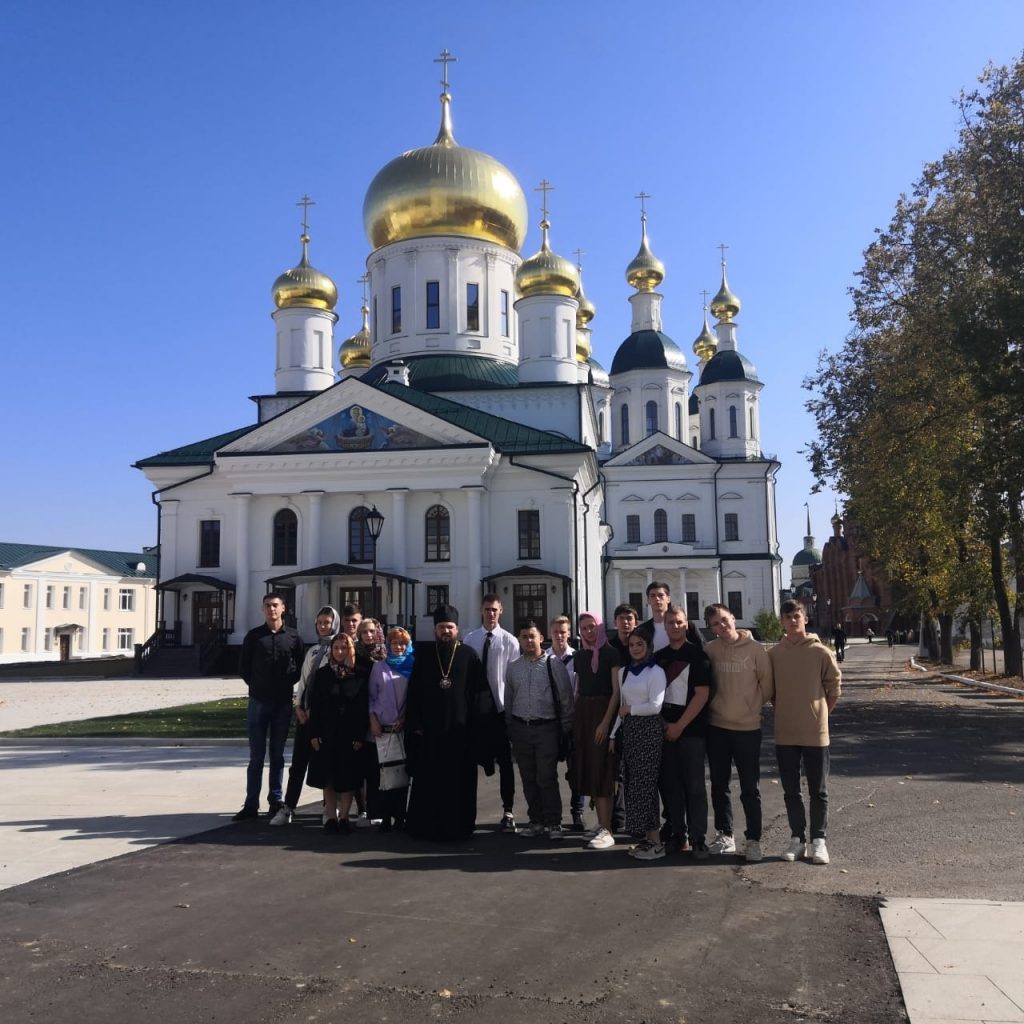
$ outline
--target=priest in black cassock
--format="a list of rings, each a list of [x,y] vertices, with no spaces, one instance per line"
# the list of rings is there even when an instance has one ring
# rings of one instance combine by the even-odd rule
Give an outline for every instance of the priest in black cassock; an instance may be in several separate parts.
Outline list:
[[[407,762],[412,781],[406,828],[410,835],[431,840],[461,840],[471,838],[476,820],[478,766],[483,766],[487,774],[493,774],[496,738],[500,722],[479,656],[458,639],[458,612],[453,606],[439,606],[433,613],[436,642],[417,643],[417,657],[409,679],[406,724]]]

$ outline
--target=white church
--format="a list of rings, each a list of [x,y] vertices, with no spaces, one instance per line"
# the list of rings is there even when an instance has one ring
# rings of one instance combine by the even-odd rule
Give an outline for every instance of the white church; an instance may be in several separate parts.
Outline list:
[[[212,636],[235,645],[261,618],[260,599],[270,588],[284,593],[307,640],[319,605],[354,603],[425,638],[433,631],[429,613],[440,602],[455,604],[471,628],[483,592],[501,594],[506,629],[528,616],[542,621],[630,602],[646,617],[643,595],[651,580],[665,581],[693,619],[711,602],[726,602],[745,626],[763,609],[777,610],[782,568],[776,525],[775,486],[780,463],[763,453],[760,426],[761,381],[736,341],[740,302],[727,285],[723,260],[721,287],[693,347],[694,365],[662,330],[662,264],[651,250],[642,213],[639,251],[624,272],[631,288],[631,325],[607,372],[592,356],[590,324],[596,310],[583,291],[578,267],[550,248],[545,192],[541,249],[524,260],[520,253],[529,220],[524,192],[510,171],[493,157],[455,142],[447,84],[435,142],[400,154],[375,175],[364,198],[363,215],[369,246],[362,328],[335,349],[337,289],[330,277],[310,265],[305,217],[300,261],[274,281],[274,391],[257,397],[257,423],[139,460],[159,506],[159,631],[170,644],[200,644]]]

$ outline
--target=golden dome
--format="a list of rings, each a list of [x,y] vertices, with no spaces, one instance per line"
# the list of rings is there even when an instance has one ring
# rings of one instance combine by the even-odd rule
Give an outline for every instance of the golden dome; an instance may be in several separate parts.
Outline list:
[[[449,235],[466,236],[500,244],[518,252],[525,236],[528,216],[525,196],[517,180],[505,166],[486,153],[457,145],[452,133],[449,93],[441,95],[442,113],[440,132],[432,145],[407,151],[386,164],[370,183],[363,204],[364,229],[374,250],[397,241],[426,236]]]
[[[588,329],[578,327],[576,332],[575,345],[575,355],[578,363],[587,365],[592,355],[592,345],[590,339],[590,333]]]
[[[700,361],[705,361],[711,358],[717,350],[718,342],[708,323],[706,310],[703,323],[703,328],[693,344],[693,351]]]
[[[338,297],[337,289],[333,281],[325,274],[313,267],[308,261],[308,251],[309,235],[304,233],[301,237],[302,247],[302,258],[297,266],[284,272],[275,280],[272,290],[273,301],[278,309],[297,307],[304,307],[331,310],[335,307]]]
[[[741,303],[739,299],[729,288],[725,272],[725,265],[723,260],[722,269],[722,284],[718,292],[712,300],[710,307],[712,314],[722,322],[731,322],[741,309]]]
[[[593,319],[596,313],[596,309],[594,305],[584,293],[582,281],[582,276],[580,279],[580,285],[575,297],[579,303],[579,307],[576,316],[576,321],[577,327],[586,327]]]
[[[368,322],[369,308],[364,304],[361,309],[362,315],[362,326],[360,330],[343,342],[339,349],[339,363],[344,370],[369,368],[371,364],[371,338]]]
[[[540,250],[521,264],[516,274],[516,285],[521,297],[540,295],[557,295],[576,297],[580,287],[579,274],[574,264],[551,250],[548,238],[549,222],[545,219],[541,221],[542,235],[542,245]]]
[[[653,292],[664,279],[665,275],[665,266],[651,251],[648,240],[646,226],[646,215],[642,213],[642,236],[641,245],[637,255],[626,269],[626,279],[629,285],[635,288],[639,292]]]

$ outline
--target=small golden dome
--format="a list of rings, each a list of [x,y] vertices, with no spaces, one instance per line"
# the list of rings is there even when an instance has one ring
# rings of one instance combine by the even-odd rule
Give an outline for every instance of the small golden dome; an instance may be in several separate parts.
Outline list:
[[[642,214],[642,238],[640,248],[637,255],[626,269],[626,281],[639,292],[653,292],[664,279],[665,275],[665,266],[651,251],[648,240],[646,225],[646,214]]]
[[[525,195],[516,179],[502,163],[485,153],[458,145],[453,137],[450,114],[451,96],[446,92],[441,95],[442,113],[440,132],[432,145],[407,151],[386,164],[371,182],[363,203],[364,230],[374,250],[397,241],[425,236],[452,235],[470,237],[496,243],[518,252],[525,236],[528,217]]]
[[[705,361],[711,358],[717,350],[718,343],[717,338],[709,326],[706,311],[705,311],[703,324],[703,328],[693,344],[693,351],[700,361]]]
[[[338,351],[340,365],[344,370],[369,368],[371,364],[371,339],[368,321],[369,309],[365,304],[361,307],[362,319],[362,325],[361,329],[342,343]]]
[[[593,319],[596,313],[596,308],[589,298],[585,295],[581,276],[579,288],[575,296],[579,304],[579,306],[576,316],[577,327],[586,327]]]
[[[578,327],[576,332],[575,347],[575,353],[577,361],[581,364],[586,365],[589,361],[592,355],[592,345],[590,339],[590,333],[588,329]]]
[[[741,303],[739,299],[730,289],[726,278],[724,261],[722,267],[722,284],[718,292],[712,300],[710,307],[712,314],[722,322],[731,322],[741,309]]]
[[[272,290],[273,301],[278,309],[302,307],[331,310],[335,307],[338,297],[337,289],[330,277],[313,267],[308,261],[308,251],[309,235],[304,233],[301,237],[302,247],[302,258],[297,266],[284,272],[275,280]]]
[[[521,297],[527,297],[537,295],[561,295],[575,298],[580,286],[578,271],[574,264],[551,250],[548,237],[549,223],[546,219],[541,221],[542,235],[542,245],[540,250],[521,264],[516,274],[516,285]]]

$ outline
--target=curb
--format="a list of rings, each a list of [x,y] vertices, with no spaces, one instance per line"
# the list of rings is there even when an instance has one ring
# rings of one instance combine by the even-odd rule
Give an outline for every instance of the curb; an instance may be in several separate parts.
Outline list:
[[[231,747],[235,746],[248,747],[247,738],[170,738],[148,737],[113,737],[0,737],[0,747],[63,746],[169,747]]]

